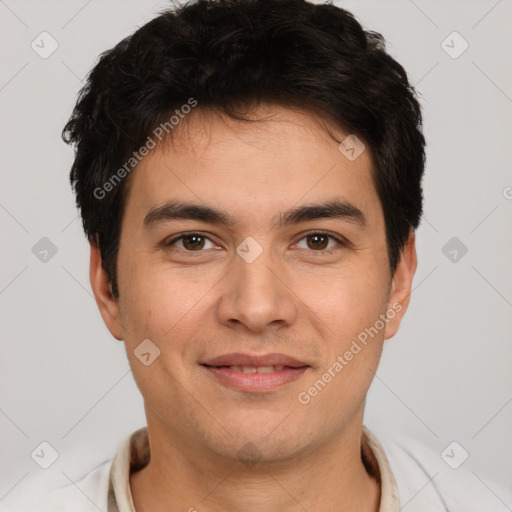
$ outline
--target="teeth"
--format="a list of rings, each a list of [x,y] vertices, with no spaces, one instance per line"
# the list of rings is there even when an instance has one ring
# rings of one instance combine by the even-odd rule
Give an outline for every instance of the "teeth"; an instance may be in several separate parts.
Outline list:
[[[229,367],[231,370],[246,373],[270,373],[274,371],[278,371],[282,370],[285,366],[281,366],[275,365],[277,366],[254,367],[240,366],[231,366]]]

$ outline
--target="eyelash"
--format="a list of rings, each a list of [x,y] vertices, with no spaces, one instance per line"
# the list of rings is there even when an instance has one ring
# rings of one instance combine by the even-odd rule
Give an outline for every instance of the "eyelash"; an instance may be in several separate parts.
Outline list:
[[[336,241],[341,247],[336,247],[326,250],[308,250],[308,252],[318,253],[323,254],[331,254],[336,251],[347,246],[348,244],[344,239],[333,235],[328,232],[320,231],[312,231],[303,235],[294,245],[299,243],[303,240],[309,236],[316,235],[322,235]],[[191,237],[195,235],[213,242],[210,238],[199,232],[187,232],[179,235],[163,243],[165,247],[170,247],[178,241],[183,239],[187,237]],[[206,250],[191,251],[184,249],[179,249],[190,254],[197,253],[199,255]]]

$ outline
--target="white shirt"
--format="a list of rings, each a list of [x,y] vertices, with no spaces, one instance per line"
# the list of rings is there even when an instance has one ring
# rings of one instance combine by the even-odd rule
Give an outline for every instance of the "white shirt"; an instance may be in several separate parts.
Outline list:
[[[363,425],[362,436],[362,457],[368,472],[381,482],[381,498],[379,512],[480,512],[503,512],[512,510],[505,503],[512,505],[510,501],[512,493],[508,490],[492,488],[474,474],[462,468],[454,469],[443,460],[438,452],[414,440],[399,443],[388,441],[385,448],[369,430]],[[123,443],[114,458],[103,463],[88,473],[74,485],[63,487],[51,492],[35,506],[23,512],[121,512],[136,512],[132,498],[129,481],[129,473],[146,466],[150,457],[147,427],[143,427],[130,435]]]

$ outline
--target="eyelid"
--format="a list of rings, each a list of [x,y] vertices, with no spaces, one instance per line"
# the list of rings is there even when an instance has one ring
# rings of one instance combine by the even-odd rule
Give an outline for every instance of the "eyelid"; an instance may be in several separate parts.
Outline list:
[[[345,238],[338,234],[335,234],[328,231],[315,229],[299,234],[300,238],[293,244],[295,245],[302,241],[302,240],[308,236],[317,234],[319,235],[323,235],[334,240],[342,247],[346,247],[350,244]],[[319,251],[312,250],[308,251],[313,253],[328,254],[334,251],[339,250],[339,247],[335,247],[330,249],[324,250],[317,250]]]
[[[186,237],[196,235],[206,239],[210,241],[215,244],[211,237],[207,235],[203,232],[195,231],[191,231],[189,232],[183,232],[177,235],[165,240],[163,243],[164,247],[170,246],[176,242]],[[185,251],[188,252],[205,252],[203,251]]]
[[[342,247],[346,247],[350,245],[350,242],[339,234],[335,234],[328,231],[320,230],[314,230],[314,229],[300,234],[299,237],[293,245],[296,245],[308,236],[317,234],[326,236],[334,240]],[[169,240],[163,242],[164,247],[168,247],[188,236],[196,235],[206,239],[215,244],[211,237],[206,235],[204,232],[194,231],[183,232],[173,237]],[[308,252],[323,254],[327,254],[340,249],[340,246],[325,250],[309,250]],[[205,250],[191,251],[183,250],[183,252],[192,253],[198,253],[205,252]]]

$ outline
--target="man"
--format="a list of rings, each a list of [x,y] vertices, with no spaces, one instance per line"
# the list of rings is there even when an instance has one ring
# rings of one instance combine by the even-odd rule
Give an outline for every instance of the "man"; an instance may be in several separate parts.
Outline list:
[[[365,398],[379,363],[384,341],[395,334],[408,305],[416,266],[415,233],[422,211],[421,182],[425,160],[420,108],[404,69],[385,52],[383,36],[364,30],[350,13],[332,5],[316,5],[299,0],[201,0],[160,15],[103,55],[91,73],[63,135],[77,150],[70,176],[90,244],[90,281],[101,315],[112,336],[124,341],[134,377],[144,399],[147,424],[123,443],[114,460],[105,462],[74,486],[57,490],[38,510],[102,510],[106,512],[229,511],[387,512],[400,510],[406,485],[428,482],[413,458],[401,468],[363,423]],[[468,492],[432,484],[422,491],[424,510],[483,510]]]

